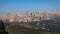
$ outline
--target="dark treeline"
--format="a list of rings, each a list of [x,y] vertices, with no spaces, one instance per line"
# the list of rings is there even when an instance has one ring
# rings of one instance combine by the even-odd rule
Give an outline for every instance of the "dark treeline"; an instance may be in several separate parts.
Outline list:
[[[0,34],[7,34],[9,33],[5,31],[5,27],[3,21],[0,21]]]

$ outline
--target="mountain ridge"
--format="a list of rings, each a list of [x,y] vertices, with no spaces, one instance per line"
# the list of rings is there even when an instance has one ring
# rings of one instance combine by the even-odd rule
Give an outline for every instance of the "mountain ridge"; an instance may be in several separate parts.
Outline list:
[[[54,17],[55,19],[55,16],[60,16],[60,12],[53,12],[46,11],[42,12],[27,12],[24,14],[19,13],[15,14],[11,13],[4,14],[0,16],[0,19],[4,20],[2,21],[9,20],[10,22],[14,21],[23,22],[21,21],[25,22],[38,21],[45,20],[49,20],[54,19],[55,21]]]

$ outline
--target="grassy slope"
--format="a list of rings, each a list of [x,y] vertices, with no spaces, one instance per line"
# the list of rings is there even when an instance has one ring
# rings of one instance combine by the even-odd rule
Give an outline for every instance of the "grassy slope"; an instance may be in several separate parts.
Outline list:
[[[37,30],[25,27],[24,27],[17,25],[13,25],[15,26],[8,27],[7,30],[9,33],[10,34],[59,34],[59,32],[44,32]]]

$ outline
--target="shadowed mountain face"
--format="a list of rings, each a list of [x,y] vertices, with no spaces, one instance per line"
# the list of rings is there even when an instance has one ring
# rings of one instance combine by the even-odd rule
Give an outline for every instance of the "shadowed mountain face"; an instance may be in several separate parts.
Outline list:
[[[5,27],[6,26],[9,28],[13,28],[12,31],[14,29],[18,31],[20,29],[22,28],[18,28],[20,27],[18,26],[28,28],[29,30],[29,28],[34,30],[34,29],[44,32],[60,32],[60,24],[56,22],[53,20],[45,20],[41,21],[37,21],[27,22],[13,22],[5,23]]]

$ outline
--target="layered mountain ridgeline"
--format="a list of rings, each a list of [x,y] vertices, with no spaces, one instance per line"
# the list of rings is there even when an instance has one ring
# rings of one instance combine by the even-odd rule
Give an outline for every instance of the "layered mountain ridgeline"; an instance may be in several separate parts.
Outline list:
[[[12,13],[4,14],[4,15],[0,16],[0,20],[2,20],[4,22],[5,26],[7,28],[8,32],[10,27],[13,31],[16,30],[19,31],[19,30],[16,29],[20,29],[21,30],[21,28],[18,27],[25,27],[25,28],[28,28],[28,29],[33,30],[35,29],[35,30],[38,30],[40,32],[42,31],[42,32],[60,32],[60,14],[59,14],[60,12],[48,12],[48,11],[45,11],[45,12],[27,12],[26,14],[21,14],[20,12],[19,14],[11,14]],[[13,29],[15,29],[13,30]],[[18,25],[18,26],[17,26]]]
[[[16,14],[10,13],[4,14],[0,16],[0,20],[3,20],[5,23],[6,21],[13,22],[27,22],[36,21],[49,20],[53,20],[51,19],[58,21],[56,20],[60,20],[60,12],[53,12],[45,11],[43,12],[26,12],[25,14],[17,13]]]

